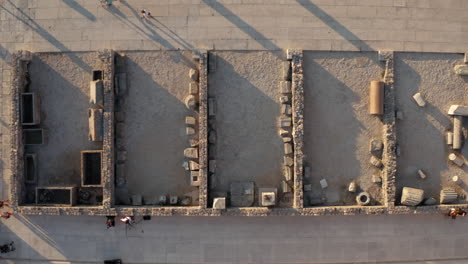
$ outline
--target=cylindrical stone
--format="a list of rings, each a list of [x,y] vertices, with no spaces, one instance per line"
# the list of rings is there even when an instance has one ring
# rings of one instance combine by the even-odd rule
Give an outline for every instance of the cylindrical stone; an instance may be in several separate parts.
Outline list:
[[[369,106],[369,113],[375,115],[382,115],[384,112],[384,83],[381,81],[371,81],[369,93],[369,97],[370,101]]]
[[[452,145],[453,143],[453,132],[447,132],[446,138],[447,144],[448,145]]]
[[[462,145],[463,136],[462,131],[463,124],[462,119],[463,121],[463,116],[454,116],[453,121],[453,143],[452,148],[455,149],[461,149]]]
[[[464,160],[456,155],[457,154],[451,153],[448,157],[450,161],[451,161],[457,165],[457,166],[462,167],[464,164]]]

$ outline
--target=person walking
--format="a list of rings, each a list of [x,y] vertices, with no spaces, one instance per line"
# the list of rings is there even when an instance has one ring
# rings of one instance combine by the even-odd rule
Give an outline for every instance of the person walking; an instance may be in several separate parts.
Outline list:
[[[2,209],[5,205],[5,207],[9,207],[9,203],[8,205],[9,200],[1,200],[0,203],[0,209]]]
[[[9,219],[13,213],[9,212],[3,212],[0,216],[1,217],[7,219]]]
[[[120,218],[120,221],[124,223],[128,226],[132,227],[134,223],[134,221],[133,217],[129,216],[125,216],[127,217]]]
[[[115,227],[115,217],[113,216],[107,216],[106,224],[107,228],[108,229],[112,227]]]
[[[152,18],[151,13],[146,10],[147,9],[143,9],[139,12],[141,13],[141,18],[144,19],[148,19]]]

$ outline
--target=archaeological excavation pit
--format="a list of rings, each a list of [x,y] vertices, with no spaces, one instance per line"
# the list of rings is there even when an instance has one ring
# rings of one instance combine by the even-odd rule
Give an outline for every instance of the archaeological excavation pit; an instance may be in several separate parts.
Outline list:
[[[291,136],[291,118],[287,115],[282,115],[280,98],[284,97],[284,105],[288,105],[289,116],[291,97],[290,91],[281,94],[280,86],[284,80],[286,89],[290,89],[289,76],[283,76],[283,67],[288,75],[288,63],[283,52],[238,52],[217,51],[209,53],[208,66],[208,97],[209,130],[208,134],[209,150],[209,206],[221,210],[223,206],[232,207],[249,207],[253,206],[286,207],[292,207],[292,157],[285,155],[285,142],[280,134],[281,124],[284,123],[284,137],[289,132],[289,140]],[[284,181],[284,164],[286,157],[290,165],[286,168],[291,169],[289,182]],[[292,153],[292,142],[288,141],[288,151]]]
[[[418,201],[420,205],[431,205],[441,203],[441,190],[455,191],[457,198],[451,199],[450,203],[466,203],[466,196],[468,179],[467,175],[468,169],[466,165],[460,167],[449,159],[450,154],[456,155],[460,160],[468,159],[468,143],[456,149],[447,139],[452,139],[454,133],[454,122],[457,117],[448,114],[451,105],[468,105],[468,77],[456,74],[454,69],[456,65],[464,65],[463,54],[407,53],[397,53],[395,57],[395,78],[397,118],[397,134],[398,138],[397,157],[398,168],[396,182],[396,203],[400,204],[403,187],[415,188],[423,191],[422,201]],[[464,127],[459,128],[460,137],[467,138],[467,117],[463,117],[465,120]]]
[[[345,206],[361,204],[370,205],[379,205],[383,204],[382,179],[382,153],[383,149],[382,138],[382,116],[369,114],[369,89],[371,81],[378,81],[382,80],[385,67],[379,60],[376,52],[322,52],[306,51],[304,57],[304,207],[317,206]],[[365,191],[367,195],[359,195]],[[366,200],[368,194],[371,201]],[[374,151],[370,151],[373,145]]]
[[[192,52],[165,51],[145,52],[132,51],[116,54],[115,76],[116,82],[116,108],[115,117],[116,139],[115,200],[117,205],[126,206],[194,206],[199,204],[199,191],[198,122],[198,62],[192,58]]]

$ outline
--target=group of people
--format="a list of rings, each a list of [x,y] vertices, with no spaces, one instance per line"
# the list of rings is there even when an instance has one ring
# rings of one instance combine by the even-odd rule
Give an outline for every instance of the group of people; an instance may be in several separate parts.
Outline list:
[[[120,218],[120,221],[128,226],[132,227],[135,223],[134,217],[132,216],[128,216]],[[112,228],[110,227],[115,227],[115,216],[107,216],[106,219],[106,223],[107,229]]]
[[[0,215],[1,218],[8,219],[13,215],[11,212],[5,211],[7,212],[2,212]],[[3,209],[5,207],[9,207],[8,200],[0,200],[0,209]]]
[[[0,253],[4,254],[7,253],[17,250],[16,249],[14,246],[14,242],[12,240],[12,242],[5,244],[1,246],[0,247]]]
[[[460,208],[451,208],[448,214],[452,219],[456,219],[457,216],[465,216],[467,215],[467,211],[464,210]]]
[[[152,18],[151,13],[145,9],[142,9],[140,12],[141,18],[144,19],[148,19]],[[101,6],[107,8],[111,6],[114,0],[105,0],[100,0]],[[116,1],[121,1],[119,0],[115,0]]]

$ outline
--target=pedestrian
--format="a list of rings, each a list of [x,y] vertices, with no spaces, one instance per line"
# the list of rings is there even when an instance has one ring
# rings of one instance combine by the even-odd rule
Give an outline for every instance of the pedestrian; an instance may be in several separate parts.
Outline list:
[[[457,208],[457,214],[461,216],[466,216],[467,214],[468,213],[464,210],[460,208]]]
[[[0,246],[0,253],[8,253],[16,250],[15,246],[14,248],[14,243],[13,241],[7,244],[3,244],[5,245]]]
[[[110,7],[112,4],[113,0],[101,0],[100,3],[101,1],[101,6],[102,6],[106,8]]]
[[[141,13],[141,18],[143,19],[147,19],[152,18],[151,13],[146,10],[147,9],[143,9],[139,12]]]
[[[9,202],[8,200],[1,200],[0,203],[0,209],[4,207],[4,206],[9,207],[8,201]]]
[[[0,216],[1,217],[7,219],[9,219],[11,215],[14,215],[10,212],[3,212]]]
[[[121,218],[120,217],[120,221],[124,223],[129,226],[133,226],[134,222],[134,221],[133,217],[129,216]]]
[[[456,218],[459,213],[457,209],[453,208],[451,208],[448,214],[448,217],[449,215],[452,219],[456,219]]]
[[[115,217],[113,216],[107,216],[106,224],[107,228],[108,229],[112,227],[115,227]]]

